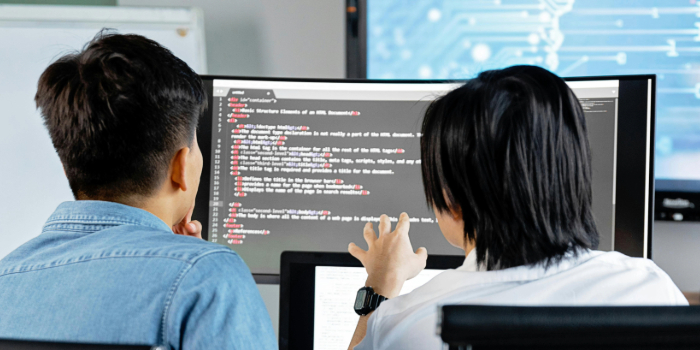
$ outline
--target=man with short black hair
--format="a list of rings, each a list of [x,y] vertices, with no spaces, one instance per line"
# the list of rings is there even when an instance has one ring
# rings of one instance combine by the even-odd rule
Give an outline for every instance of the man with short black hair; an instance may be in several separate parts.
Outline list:
[[[274,349],[277,345],[269,317],[248,268],[236,253],[225,247],[201,240],[201,224],[191,218],[203,163],[195,133],[199,118],[208,101],[200,78],[187,65],[158,43],[138,35],[118,35],[101,32],[79,52],[62,57],[48,67],[40,78],[35,99],[77,201],[62,203],[47,221],[42,233],[0,260],[0,338],[72,342],[165,345],[173,349]]]

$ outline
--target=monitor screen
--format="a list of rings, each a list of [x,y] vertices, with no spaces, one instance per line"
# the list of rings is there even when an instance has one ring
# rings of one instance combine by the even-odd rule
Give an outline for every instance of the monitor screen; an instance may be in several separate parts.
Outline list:
[[[354,332],[359,317],[352,309],[359,288],[366,283],[367,273],[358,260],[347,253],[322,253],[286,251],[281,257],[279,328],[279,345],[281,350],[292,349],[346,349]],[[445,270],[457,268],[464,263],[465,255],[448,256],[431,254],[427,259],[426,268],[418,275],[405,283],[400,293],[405,294],[421,286]]]
[[[588,0],[584,1],[506,0],[444,0],[420,2],[408,7],[400,0],[350,0],[355,10],[351,18],[353,30],[349,32],[348,62],[363,61],[348,76],[375,79],[461,79],[474,77],[480,71],[520,64],[540,65],[561,76],[575,76],[637,74],[658,74],[658,111],[655,167],[658,190],[700,192],[700,92],[699,40],[698,19],[700,3],[695,0]]]
[[[454,82],[376,82],[308,81],[205,77],[204,81],[211,94],[209,106],[199,128],[198,138],[206,160],[194,215],[203,222],[208,240],[231,247],[241,256],[255,274],[279,274],[280,252],[287,250],[345,252],[350,241],[363,245],[362,230],[365,222],[378,222],[380,214],[388,214],[394,222],[403,210],[411,216],[411,240],[415,247],[425,246],[430,254],[464,254],[444,239],[424,196],[420,168],[420,130],[423,114],[430,101],[459,85]],[[632,256],[647,256],[650,245],[650,178],[653,114],[653,76],[639,76],[567,81],[584,106],[593,158],[593,187],[594,213],[601,237],[600,249],[621,251]]]

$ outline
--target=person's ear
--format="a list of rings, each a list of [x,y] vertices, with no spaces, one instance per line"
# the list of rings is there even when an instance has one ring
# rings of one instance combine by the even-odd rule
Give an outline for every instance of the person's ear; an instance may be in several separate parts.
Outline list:
[[[451,204],[450,209],[450,211],[452,216],[455,221],[461,221],[463,217],[462,218],[462,213],[461,208],[457,207],[453,207]]]
[[[447,191],[443,188],[442,193],[443,197],[446,203],[452,217],[455,221],[458,221],[462,220],[462,213],[461,208],[457,205],[453,204],[450,200]]]
[[[188,191],[187,180],[187,170],[189,166],[191,166],[188,162],[188,156],[190,152],[190,148],[184,147],[177,151],[171,162],[172,169],[171,180],[174,186],[184,191]]]

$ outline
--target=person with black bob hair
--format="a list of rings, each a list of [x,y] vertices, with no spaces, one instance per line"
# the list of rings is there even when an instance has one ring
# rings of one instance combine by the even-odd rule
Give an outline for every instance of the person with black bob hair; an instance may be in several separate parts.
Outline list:
[[[558,262],[570,251],[575,254],[583,249],[597,249],[599,238],[592,211],[591,158],[583,110],[573,92],[562,79],[541,68],[532,66],[517,66],[498,71],[488,71],[430,105],[423,122],[421,145],[422,167],[425,195],[429,204],[442,213],[459,213],[464,224],[464,239],[475,243],[478,263],[484,263],[489,270],[541,263],[546,265]]]
[[[361,317],[349,348],[358,349],[442,349],[441,339],[435,333],[438,305],[453,304],[558,305],[688,305],[687,301],[669,277],[650,260],[628,257],[617,252],[595,251],[599,238],[592,210],[592,183],[591,157],[584,113],[578,100],[565,81],[545,69],[533,66],[513,66],[506,69],[486,71],[431,103],[426,111],[422,126],[421,154],[424,191],[428,205],[433,208],[441,231],[449,243],[465,251],[465,265],[442,273],[423,286],[398,298],[403,282],[415,276],[425,267],[427,252],[424,247],[413,251],[408,234],[410,224],[408,214],[402,213],[393,232],[388,216],[382,214],[377,233],[370,222],[365,225],[364,234],[368,251],[350,243],[349,252],[361,261],[369,274],[365,285],[387,299],[374,312]]]

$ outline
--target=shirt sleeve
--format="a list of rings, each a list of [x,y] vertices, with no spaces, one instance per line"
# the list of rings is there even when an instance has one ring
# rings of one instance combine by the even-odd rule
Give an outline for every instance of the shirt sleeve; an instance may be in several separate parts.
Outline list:
[[[277,343],[269,315],[249,270],[240,257],[233,252],[219,251],[203,256],[187,269],[183,271],[179,282],[173,288],[171,302],[164,316],[163,341],[173,349],[277,349]]]
[[[354,350],[370,350],[375,349],[375,343],[374,339],[375,333],[374,329],[375,321],[377,317],[377,310],[370,315],[367,323],[366,334],[362,341],[354,347]]]
[[[667,288],[671,305],[688,306],[689,302],[680,290],[673,281],[669,275],[654,263],[652,261],[656,273],[660,278]]]

